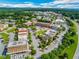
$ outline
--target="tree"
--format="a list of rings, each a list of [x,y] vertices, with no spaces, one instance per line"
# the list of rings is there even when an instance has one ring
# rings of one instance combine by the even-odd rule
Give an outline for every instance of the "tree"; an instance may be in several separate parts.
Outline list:
[[[73,44],[74,42],[73,38],[72,40],[71,38],[70,43]]]
[[[50,59],[49,55],[47,54],[43,54],[41,57],[41,59]]]
[[[49,53],[48,56],[49,54],[50,59],[57,59],[59,57],[57,56],[53,53]]]
[[[12,27],[14,25],[12,24],[8,24],[9,27]]]
[[[16,30],[14,40],[17,41],[18,39],[18,29],[14,29]]]
[[[66,53],[65,52],[63,56],[65,57],[68,57],[68,54]]]
[[[72,32],[71,35],[72,36],[76,35],[76,33],[74,32]]]
[[[10,55],[6,55],[6,59],[10,59]]]
[[[26,59],[35,59],[31,56],[27,56],[27,57],[24,58]]]
[[[36,54],[36,50],[32,49],[31,51],[31,55],[32,55]]]
[[[29,44],[33,43],[32,42],[32,37],[30,36],[32,36],[30,32],[28,35],[29,42],[28,40]]]
[[[32,30],[36,30],[36,28],[34,25],[32,26],[31,27]]]

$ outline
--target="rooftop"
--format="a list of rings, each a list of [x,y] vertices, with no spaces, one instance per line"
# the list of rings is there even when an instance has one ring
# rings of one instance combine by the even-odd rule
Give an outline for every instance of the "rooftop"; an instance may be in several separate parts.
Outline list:
[[[29,31],[25,28],[18,28],[18,32],[26,32]]]
[[[10,42],[8,45],[8,47],[11,47],[23,45],[27,44],[27,42],[25,41],[12,41],[14,42]]]

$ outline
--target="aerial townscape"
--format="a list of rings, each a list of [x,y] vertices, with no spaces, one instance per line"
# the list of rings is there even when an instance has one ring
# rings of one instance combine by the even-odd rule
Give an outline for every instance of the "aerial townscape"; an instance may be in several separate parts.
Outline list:
[[[2,11],[1,10],[2,14],[0,14],[0,59],[71,59],[76,58],[75,55],[78,52],[75,52],[77,47],[78,40],[77,29],[77,22],[79,21],[75,20],[76,21],[71,20],[71,18],[63,15],[63,14],[58,13],[51,11],[33,11],[29,10],[29,11],[24,10],[22,11],[18,10],[21,12],[11,11],[8,13],[8,11],[4,13],[3,12],[5,11]],[[3,15],[5,16],[2,16]]]
[[[0,59],[79,59],[79,0],[0,0]]]

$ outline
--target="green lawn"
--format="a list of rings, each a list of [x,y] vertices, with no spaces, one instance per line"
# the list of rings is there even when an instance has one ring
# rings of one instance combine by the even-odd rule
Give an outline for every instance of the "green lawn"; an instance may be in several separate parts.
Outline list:
[[[37,37],[38,36],[43,36],[45,34],[46,30],[40,30],[35,33]]]
[[[10,55],[6,55],[6,57],[1,55],[0,58],[1,59],[10,59]]]
[[[4,57],[2,56],[0,56],[0,59],[4,59]]]
[[[72,37],[69,37],[75,41],[75,43],[70,46],[63,51],[62,54],[65,53],[69,54],[68,55],[68,59],[73,59],[73,57],[75,53],[77,47],[78,39],[78,35],[76,35]],[[73,22],[74,23],[73,28],[76,33],[77,29],[77,28],[75,23]]]
[[[16,28],[11,28],[13,29],[7,30],[8,33],[12,32],[16,32],[15,31]]]
[[[4,43],[7,43],[9,39],[8,37],[9,35],[5,33],[0,33],[0,34],[4,40]]]

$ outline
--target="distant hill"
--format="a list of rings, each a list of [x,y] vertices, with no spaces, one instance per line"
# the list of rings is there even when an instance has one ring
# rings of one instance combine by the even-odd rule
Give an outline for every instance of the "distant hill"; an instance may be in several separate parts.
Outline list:
[[[0,8],[0,11],[5,11],[5,10],[9,11],[7,10],[12,11],[16,10],[15,11],[17,10],[21,10],[32,11],[57,11],[61,10],[70,11],[74,11],[79,12],[79,9],[66,9],[54,8],[7,8],[9,7],[3,8],[4,7]]]

